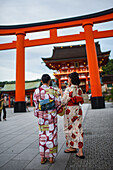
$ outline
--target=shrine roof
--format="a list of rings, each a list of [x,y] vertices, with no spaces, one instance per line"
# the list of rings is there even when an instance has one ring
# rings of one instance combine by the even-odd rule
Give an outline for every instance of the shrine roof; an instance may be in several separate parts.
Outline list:
[[[85,44],[81,44],[83,45],[68,46],[58,47],[54,47],[52,57],[47,58],[43,58],[41,59],[45,62],[54,62],[59,61],[79,59],[86,59],[87,57],[86,52],[86,48]],[[95,44],[97,53],[97,57],[105,57],[110,55],[110,51],[102,52],[101,51],[99,42],[96,42]]]
[[[25,82],[25,90],[30,90],[38,88],[40,84],[40,81],[27,81],[29,82]],[[8,91],[6,92],[11,91],[15,91],[15,82],[13,83],[9,83],[5,84],[3,88],[0,90],[4,92]]]

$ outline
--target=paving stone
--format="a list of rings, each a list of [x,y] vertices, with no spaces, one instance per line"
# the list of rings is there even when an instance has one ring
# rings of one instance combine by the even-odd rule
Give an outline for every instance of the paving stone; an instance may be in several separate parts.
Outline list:
[[[9,148],[7,147],[0,147],[0,154],[7,150]]]
[[[39,150],[33,149],[29,148],[31,149],[27,148],[26,149],[15,157],[14,156],[14,160],[32,160],[35,156],[36,158],[36,156],[39,152]]]
[[[42,165],[40,162],[40,154],[38,154],[25,168],[25,170],[48,170],[49,169],[51,165],[50,165],[49,161],[45,162],[47,163]]]
[[[10,161],[6,164],[4,164],[6,165],[2,167],[1,170],[23,170],[25,166],[30,162],[28,161],[20,161],[16,160],[12,160]]]
[[[15,137],[17,135],[9,135],[2,137],[0,140],[0,145],[3,143],[8,141]]]
[[[1,155],[0,153],[0,168],[4,165],[10,160],[17,155],[15,154],[6,154],[2,153]]]
[[[5,151],[4,153],[17,153],[18,154],[25,150],[29,145],[25,144],[17,144],[13,146]]]
[[[39,143],[38,134],[37,136],[37,140],[30,144],[29,147],[30,148],[38,149],[37,148],[39,147]]]

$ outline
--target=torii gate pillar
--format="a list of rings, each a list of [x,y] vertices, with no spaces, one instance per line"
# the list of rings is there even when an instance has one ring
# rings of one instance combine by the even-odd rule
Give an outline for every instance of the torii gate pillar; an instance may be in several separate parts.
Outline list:
[[[96,50],[95,46],[93,33],[92,28],[93,24],[91,23],[84,23],[83,25],[85,33],[86,47],[87,52],[87,56],[89,71],[90,77],[91,91],[92,95],[91,100],[92,109],[106,108],[105,107],[104,97],[102,95],[101,85],[99,71],[98,63],[97,58]]]
[[[26,108],[25,95],[25,56],[24,41],[25,33],[17,33],[16,36],[17,34],[16,50],[16,84],[15,99],[14,112],[26,112]]]

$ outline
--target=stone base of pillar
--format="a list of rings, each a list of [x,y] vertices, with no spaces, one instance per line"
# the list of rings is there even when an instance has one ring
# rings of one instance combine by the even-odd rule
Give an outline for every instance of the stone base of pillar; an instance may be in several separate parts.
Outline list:
[[[92,109],[98,109],[105,108],[105,104],[104,97],[102,96],[98,96],[100,97],[91,97],[91,105]]]
[[[22,101],[23,102],[15,102],[14,105],[14,113],[19,112],[26,112],[26,102]]]

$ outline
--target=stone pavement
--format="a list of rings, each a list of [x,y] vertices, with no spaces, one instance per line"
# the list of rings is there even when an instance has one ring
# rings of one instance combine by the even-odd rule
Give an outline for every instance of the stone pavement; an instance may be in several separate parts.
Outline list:
[[[63,169],[70,170],[109,170],[113,169],[113,165],[112,164],[113,160],[112,147],[113,149],[112,137],[113,131],[112,127],[113,123],[112,121],[113,111],[113,104],[107,103],[105,109],[101,109],[93,110],[90,109],[90,104],[83,104],[83,114],[84,122],[83,120],[84,134],[84,152],[86,157],[85,160],[81,160],[74,155],[76,154],[65,154],[64,149],[66,148],[65,144],[65,140],[63,130],[63,117],[58,117],[58,141],[59,145],[58,148],[58,152],[55,163],[51,165],[47,162],[46,164],[42,165],[40,163],[40,158],[38,144],[38,133],[37,118],[33,114],[33,108],[30,108],[31,112],[23,113],[13,113],[13,109],[7,109],[7,121],[0,122],[0,169],[3,170],[24,170],[22,169],[29,170],[65,170]]]

